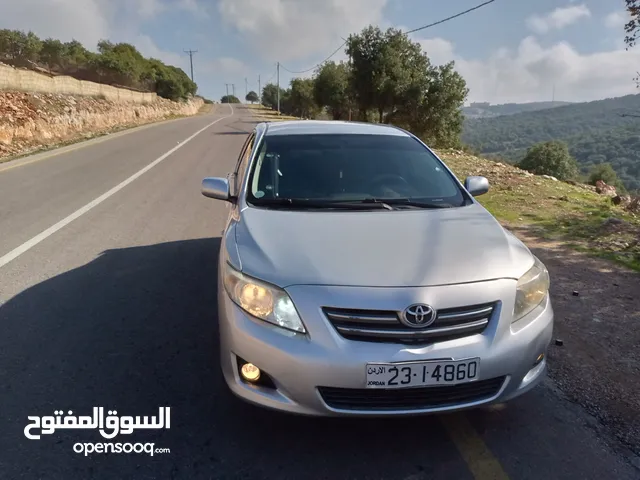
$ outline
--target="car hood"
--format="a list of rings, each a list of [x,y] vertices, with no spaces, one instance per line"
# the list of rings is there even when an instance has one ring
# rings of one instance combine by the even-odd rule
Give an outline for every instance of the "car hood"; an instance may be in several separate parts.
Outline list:
[[[505,229],[478,203],[459,208],[423,210],[329,211],[291,211],[272,209],[246,208],[241,212],[235,235],[242,271],[249,275],[282,287],[294,285],[332,285],[394,287],[403,286],[432,286],[483,281],[501,278],[518,278],[533,265],[533,258],[526,246]]]

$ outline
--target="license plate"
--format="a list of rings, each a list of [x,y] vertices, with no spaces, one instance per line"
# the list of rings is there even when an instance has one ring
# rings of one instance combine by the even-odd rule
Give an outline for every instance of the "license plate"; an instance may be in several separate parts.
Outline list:
[[[479,358],[457,361],[431,361],[389,364],[371,363],[366,366],[366,388],[384,388],[389,389],[424,386],[441,385],[452,385],[474,381],[479,377]]]

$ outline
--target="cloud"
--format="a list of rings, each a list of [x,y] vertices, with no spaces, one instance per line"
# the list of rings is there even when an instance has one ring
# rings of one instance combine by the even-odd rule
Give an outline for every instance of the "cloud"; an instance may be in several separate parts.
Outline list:
[[[0,0],[0,28],[5,28],[32,31],[42,38],[51,37],[66,41],[76,39],[90,49],[94,48],[99,40],[108,39],[115,41],[130,41],[123,39],[134,37],[139,34],[143,23],[151,20],[161,14],[176,10],[187,11],[200,18],[206,15],[195,0]]]
[[[237,77],[245,75],[249,75],[252,71],[251,67],[238,59],[230,57],[220,57],[215,59],[214,59],[201,66],[201,71],[209,73],[223,74],[227,76],[233,76]]]
[[[559,42],[545,49],[534,37],[527,37],[514,49],[502,48],[495,51],[486,59],[469,59],[459,55],[453,43],[441,38],[430,38],[419,40],[434,64],[442,64],[454,59],[456,63],[456,69],[465,79],[470,89],[469,101],[489,101],[493,103],[544,101],[550,100],[555,87],[555,99],[567,101],[585,101],[637,93],[633,78],[640,61],[640,50],[627,50],[621,49],[585,54],[580,53],[567,42]]]
[[[590,17],[591,13],[589,9],[585,4],[562,7],[557,8],[551,12],[543,16],[537,15],[533,15],[527,19],[527,24],[530,29],[539,34],[544,34],[552,30],[558,30],[575,23],[581,19]]]
[[[141,34],[136,34],[138,35],[123,38],[122,41],[133,44],[140,51],[142,55],[160,60],[165,63],[179,67],[184,69],[189,64],[187,55],[175,52],[172,52],[160,49],[155,43],[152,38],[147,35]]]
[[[166,5],[158,0],[137,0],[137,2],[132,2],[131,4],[133,7],[142,18],[152,18],[154,17],[166,9]]]
[[[94,47],[100,39],[108,37],[111,30],[109,17],[110,13],[104,1],[95,0],[0,0],[0,28],[7,28],[27,31],[31,30],[42,38],[51,37],[67,41],[74,38],[89,47]]]
[[[388,0],[220,0],[218,6],[219,12],[225,22],[229,24],[241,34],[248,46],[267,61],[289,61],[304,60],[320,55],[324,55],[336,48],[342,42],[341,38],[360,30],[369,24],[376,24],[382,22],[382,11]]]
[[[604,22],[606,27],[614,29],[618,28],[622,29],[627,22],[628,18],[625,11],[615,11],[610,13],[605,17]]]

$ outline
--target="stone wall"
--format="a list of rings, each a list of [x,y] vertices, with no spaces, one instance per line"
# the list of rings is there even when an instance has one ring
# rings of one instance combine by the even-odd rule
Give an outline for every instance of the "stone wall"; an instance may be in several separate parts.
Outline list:
[[[69,76],[55,76],[51,77],[31,70],[18,69],[8,65],[0,64],[0,90],[31,92],[99,97],[114,101],[145,103],[151,102],[159,97],[154,93],[139,92],[123,88],[118,88],[108,85],[75,79]]]

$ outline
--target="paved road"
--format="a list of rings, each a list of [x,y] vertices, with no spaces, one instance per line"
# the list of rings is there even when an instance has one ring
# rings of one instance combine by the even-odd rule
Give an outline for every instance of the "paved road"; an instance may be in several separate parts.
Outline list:
[[[33,162],[0,170],[0,477],[4,479],[136,478],[359,479],[638,479],[640,474],[615,445],[602,436],[596,423],[547,384],[502,408],[485,409],[463,414],[395,420],[326,420],[292,417],[260,410],[237,401],[225,388],[217,365],[216,328],[216,257],[226,212],[225,205],[199,195],[201,177],[226,174],[233,166],[240,147],[253,123],[248,111],[220,106],[213,114],[156,125]],[[160,405],[172,407],[171,429],[139,432],[113,441],[154,442],[156,448],[170,448],[170,452],[151,457],[139,454],[98,454],[88,457],[72,452],[75,442],[105,442],[94,430],[62,430],[32,441],[22,434],[29,415],[50,415],[61,409],[87,415],[95,405],[118,409],[119,414],[154,415]],[[151,165],[145,172],[127,183],[131,176]],[[186,143],[181,143],[215,121]]]

